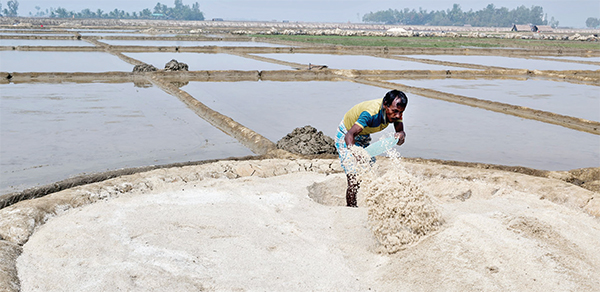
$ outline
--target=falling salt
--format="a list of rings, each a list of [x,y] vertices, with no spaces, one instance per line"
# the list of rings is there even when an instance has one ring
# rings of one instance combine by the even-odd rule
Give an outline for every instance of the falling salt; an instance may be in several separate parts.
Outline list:
[[[388,150],[387,154],[391,161],[391,166],[382,171],[377,164],[372,165],[370,156],[364,148],[354,146],[349,149],[357,159],[353,161],[360,187],[358,197],[363,198],[368,209],[368,222],[375,237],[381,245],[383,251],[393,253],[419,241],[422,237],[438,229],[443,222],[440,214],[424,191],[417,178],[408,172],[403,165],[399,153],[394,149]]]

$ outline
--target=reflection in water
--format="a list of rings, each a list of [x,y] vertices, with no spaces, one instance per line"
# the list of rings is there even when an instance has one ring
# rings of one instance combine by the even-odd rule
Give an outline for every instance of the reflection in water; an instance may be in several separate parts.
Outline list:
[[[134,80],[134,86],[140,88],[148,88],[153,86],[154,85],[150,82],[146,80]]]

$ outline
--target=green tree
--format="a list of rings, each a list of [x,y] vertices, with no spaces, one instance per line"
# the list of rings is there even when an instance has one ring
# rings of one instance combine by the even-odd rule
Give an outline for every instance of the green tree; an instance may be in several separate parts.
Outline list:
[[[559,21],[554,19],[554,17],[551,17],[551,19],[548,23],[551,27],[556,28],[559,26]]]
[[[140,13],[140,18],[150,18],[152,15],[152,13],[150,9],[143,9]]]
[[[18,14],[18,10],[19,4],[18,0],[8,0],[7,3],[8,9],[5,8],[3,11],[4,15],[7,16],[12,17],[16,17]]]
[[[504,7],[500,8],[495,7],[494,4],[488,4],[484,9],[474,12],[471,10],[467,12],[463,12],[459,4],[454,4],[452,9],[428,12],[419,8],[419,11],[406,9],[400,11],[391,9],[368,13],[363,16],[363,22],[371,22],[391,24],[424,25],[424,24],[433,25],[461,26],[467,24],[475,26],[500,26],[505,27],[514,24],[547,24],[543,12],[543,8],[539,6],[533,6],[531,9],[524,6],[517,7],[514,11]]]
[[[464,23],[464,14],[461,9],[459,4],[453,4],[453,8],[452,10],[448,10],[447,15],[448,19],[452,25],[463,25]]]
[[[78,17],[85,18],[94,18],[96,16],[94,12],[93,12],[89,9],[85,8],[87,9],[82,10],[78,15]]]
[[[191,7],[183,4],[183,0],[175,0],[174,7],[169,7],[161,3],[157,3],[153,10],[148,9],[144,9],[138,13],[138,12],[131,13],[116,9],[107,13],[98,8],[95,12],[89,9],[84,9],[80,12],[69,11],[60,7],[55,10],[51,8],[49,13],[47,9],[45,14],[51,17],[66,18],[74,17],[77,18],[93,18],[136,19],[149,19],[156,18],[153,14],[161,14],[170,19],[185,20],[204,20],[204,16],[197,1]],[[8,4],[10,9],[14,3],[16,3],[15,12],[18,5],[17,0],[9,0]],[[4,9],[5,15],[10,15],[11,11],[8,9]],[[45,13],[39,13],[39,7],[35,7],[38,11],[37,16],[41,16]]]
[[[586,27],[591,28],[596,28],[600,27],[600,19],[592,17],[589,17],[586,21]]]
[[[64,8],[60,7],[58,7],[54,12],[57,18],[67,18],[71,16],[71,13]]]
[[[158,2],[154,8],[154,9],[153,13],[158,14],[166,14],[168,10],[167,6]]]
[[[182,0],[176,0],[174,1],[175,9],[178,10],[183,8],[183,4]]]
[[[374,12],[376,13],[370,12],[363,16],[363,22],[372,22],[389,24],[402,23],[403,17],[401,17],[402,13],[397,10],[387,9],[389,10]],[[405,11],[406,12],[408,11],[408,7]]]

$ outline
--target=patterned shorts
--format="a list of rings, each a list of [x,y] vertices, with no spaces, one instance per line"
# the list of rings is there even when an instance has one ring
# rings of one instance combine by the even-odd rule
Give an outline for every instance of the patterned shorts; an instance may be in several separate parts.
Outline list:
[[[338,152],[342,167],[346,173],[356,173],[357,171],[353,169],[354,161],[345,141],[345,137],[347,130],[345,126],[343,121],[339,124],[338,128],[335,141],[335,146]],[[365,148],[370,145],[371,139],[371,135],[359,135],[355,137],[355,146],[359,146]],[[371,164],[375,162],[374,156],[371,160]]]

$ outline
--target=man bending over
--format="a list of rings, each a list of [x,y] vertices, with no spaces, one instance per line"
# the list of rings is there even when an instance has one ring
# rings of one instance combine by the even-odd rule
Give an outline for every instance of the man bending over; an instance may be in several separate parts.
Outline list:
[[[355,159],[349,150],[348,145],[353,145],[365,148],[370,145],[371,139],[370,134],[384,130],[390,123],[394,123],[395,133],[395,137],[399,139],[397,145],[403,145],[406,135],[404,131],[403,121],[402,117],[408,102],[406,95],[402,92],[397,90],[393,90],[386,93],[383,99],[378,99],[361,102],[350,109],[345,115],[338,128],[335,145],[337,149],[342,165],[347,177],[348,183],[346,194],[347,207],[357,207],[356,197],[359,186],[356,170],[352,169],[351,165],[355,164]]]

